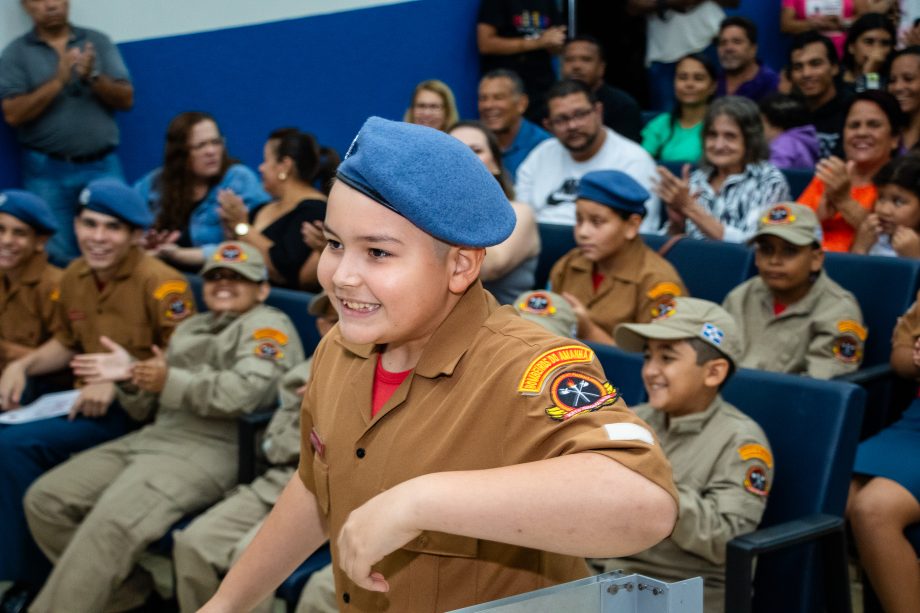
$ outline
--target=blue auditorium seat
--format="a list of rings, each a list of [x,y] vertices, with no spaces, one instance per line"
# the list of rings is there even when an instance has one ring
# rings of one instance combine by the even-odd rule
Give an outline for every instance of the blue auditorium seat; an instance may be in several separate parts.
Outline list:
[[[754,274],[754,260],[753,251],[745,244],[683,238],[672,245],[664,256],[677,270],[692,296],[721,304],[725,297],[731,290]]]
[[[814,169],[781,169],[782,174],[784,175],[789,185],[792,200],[796,200],[801,195],[812,180],[814,176]]]
[[[535,289],[546,289],[552,267],[558,260],[576,246],[574,236],[574,227],[567,225],[539,223],[538,227],[541,243],[541,249],[538,259],[538,264],[535,276]]]
[[[641,370],[643,363],[643,354],[626,352],[614,346],[598,343],[586,343],[594,350],[609,381],[616,389],[628,406],[632,407],[644,401],[646,397],[645,391],[641,376]]]

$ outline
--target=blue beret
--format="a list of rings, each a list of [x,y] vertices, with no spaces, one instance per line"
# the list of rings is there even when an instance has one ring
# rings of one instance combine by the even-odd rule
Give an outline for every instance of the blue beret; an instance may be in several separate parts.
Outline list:
[[[87,209],[115,217],[133,226],[141,228],[149,228],[153,223],[154,217],[146,203],[139,193],[120,180],[108,178],[94,180],[89,183],[79,196],[79,203]]]
[[[645,202],[650,198],[649,192],[641,185],[627,174],[616,170],[589,171],[582,177],[579,183],[577,198],[589,200],[630,214],[634,213],[642,216],[646,214]]]
[[[453,137],[432,128],[370,117],[355,138],[337,172],[337,177],[346,184],[404,217],[416,226],[434,237],[450,244],[473,247],[485,247],[499,244],[511,235],[516,221],[515,213],[498,182],[469,147]]]
[[[0,193],[0,213],[8,214],[31,226],[39,234],[54,234],[57,230],[57,224],[49,206],[42,198],[32,193],[21,190],[5,190]]]

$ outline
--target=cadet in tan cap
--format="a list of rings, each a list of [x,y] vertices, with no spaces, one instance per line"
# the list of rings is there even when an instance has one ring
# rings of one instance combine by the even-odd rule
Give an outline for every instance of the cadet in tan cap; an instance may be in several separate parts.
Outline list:
[[[339,314],[339,324],[320,342],[302,409],[300,466],[257,535],[203,611],[248,610],[264,599],[307,556],[329,536],[334,563],[337,603],[342,611],[381,610],[423,612],[449,610],[586,576],[585,555],[625,555],[647,548],[669,534],[677,514],[668,464],[648,427],[625,408],[588,347],[560,338],[498,306],[477,280],[486,247],[504,241],[514,228],[514,214],[499,186],[468,146],[434,129],[370,118],[359,133],[340,167],[329,199],[324,231],[329,242],[320,259],[319,278]]]
[[[772,483],[774,463],[767,438],[756,422],[722,399],[719,390],[731,375],[742,350],[738,329],[730,315],[715,303],[691,298],[676,298],[672,308],[648,324],[622,324],[615,333],[618,346],[626,350],[646,352],[642,375],[649,401],[634,408],[637,414],[653,427],[672,465],[680,499],[679,519],[669,539],[632,557],[598,561],[607,570],[624,569],[671,581],[703,576],[705,609],[709,613],[723,611],[726,544],[734,537],[754,530],[760,522]]]
[[[238,447],[236,416],[274,405],[278,381],[285,371],[304,357],[294,326],[283,312],[261,304],[269,292],[266,269],[260,251],[243,243],[222,243],[202,269],[204,301],[210,311],[187,318],[176,330],[164,355],[157,347],[152,358],[136,362],[125,349],[115,346],[110,354],[87,356],[79,367],[87,380],[121,381],[118,398],[124,407],[157,416],[154,422],[141,430],[75,457],[40,477],[27,492],[24,504],[31,534],[55,567],[30,609],[35,612],[125,610],[142,604],[150,588],[145,572],[134,568],[139,555],[184,515],[214,502],[236,482]]]
[[[679,273],[666,260],[645,245],[638,235],[649,193],[627,174],[612,170],[588,172],[580,180],[576,208],[575,240],[578,246],[560,259],[553,267],[550,276],[551,289],[565,297],[572,305],[578,321],[577,336],[583,340],[614,344],[613,331],[618,323],[648,322],[677,296],[687,294]]]
[[[250,484],[238,487],[234,493],[198,517],[186,528],[174,533],[173,559],[175,564],[176,592],[181,611],[190,613],[198,610],[217,590],[221,578],[248,545],[277,500],[283,489],[295,472],[300,450],[300,409],[305,385],[309,377],[313,357],[296,366],[282,377],[279,387],[279,407],[268,424],[262,443],[264,454],[271,467]],[[325,293],[320,293],[311,301],[308,311],[315,316],[320,335],[324,336],[337,321],[337,314]],[[271,611],[272,598],[251,610],[259,612]],[[333,611],[335,597],[332,587]]]
[[[853,295],[834,282],[823,269],[824,253],[821,247],[821,227],[814,213],[809,207],[795,203],[780,203],[767,210],[759,222],[757,232],[752,239],[759,275],[732,289],[722,305],[736,319],[742,330],[744,351],[738,364],[742,367],[799,374],[825,379],[857,370],[862,362],[864,344],[867,336],[859,306]]]

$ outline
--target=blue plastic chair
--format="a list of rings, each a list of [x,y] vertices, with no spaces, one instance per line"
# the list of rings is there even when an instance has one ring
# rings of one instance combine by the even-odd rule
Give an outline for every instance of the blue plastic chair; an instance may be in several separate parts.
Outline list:
[[[556,224],[539,223],[538,227],[541,243],[541,249],[538,259],[537,269],[535,275],[535,289],[545,289],[548,283],[551,270],[555,263],[576,246],[573,226]]]
[[[727,294],[735,287],[749,278],[754,273],[754,260],[753,251],[747,246],[743,244],[684,238],[673,244],[664,256],[677,270],[692,296],[721,304]]]
[[[723,389],[723,397],[757,421],[769,438],[775,461],[774,481],[760,530],[732,539],[727,548],[725,610],[740,613],[755,611],[812,612],[825,603],[828,611],[850,611],[850,602],[843,514],[845,506],[866,395],[865,390],[853,384],[768,372],[740,369]]]
[[[794,201],[803,193],[805,189],[812,180],[814,176],[814,169],[781,169],[782,174],[784,175],[789,185],[791,195]]]
[[[620,396],[628,406],[632,407],[644,401],[646,397],[644,386],[641,375],[641,370],[643,363],[643,358],[641,354],[627,352],[613,346],[599,343],[587,343],[595,352],[609,381],[617,390]]]
[[[315,317],[307,312],[308,304],[315,295],[311,293],[275,287],[271,289],[265,304],[277,308],[283,312],[290,318],[296,329],[303,345],[304,355],[311,355],[320,339],[320,335],[316,328]]]

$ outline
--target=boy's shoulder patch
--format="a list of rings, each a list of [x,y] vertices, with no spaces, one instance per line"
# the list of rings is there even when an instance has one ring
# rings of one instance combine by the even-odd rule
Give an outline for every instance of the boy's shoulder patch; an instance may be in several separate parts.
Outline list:
[[[288,341],[288,336],[276,328],[261,328],[253,331],[253,340],[260,340],[269,339],[275,341],[281,345],[286,345]]]
[[[158,286],[154,292],[154,296],[157,300],[161,300],[170,294],[180,294],[185,292],[188,286],[187,282],[179,280],[172,280],[163,283]]]
[[[277,362],[284,357],[284,353],[276,343],[272,340],[264,340],[257,345],[254,351],[255,355],[259,358]]]
[[[751,466],[747,469],[743,483],[745,490],[754,495],[764,497],[768,495],[770,486],[766,471],[761,465],[757,464]]]
[[[653,286],[647,293],[648,298],[653,299],[672,297],[678,297],[682,295],[681,289],[676,283],[670,282],[660,282]]]
[[[867,329],[858,322],[856,320],[842,320],[837,322],[837,330],[843,334],[852,334],[857,337],[861,341],[865,341],[867,337]]]
[[[545,351],[532,360],[525,369],[518,386],[518,392],[525,395],[537,395],[541,393],[549,376],[558,369],[572,364],[589,363],[594,360],[595,354],[590,348],[577,344],[571,344],[558,347]]]
[[[738,454],[742,461],[761,460],[768,468],[773,469],[773,460],[771,452],[765,446],[755,443],[748,443],[738,448]]]
[[[607,381],[603,381],[591,375],[579,372],[565,372],[556,376],[550,387],[550,395],[553,403],[552,407],[546,409],[546,414],[555,421],[564,421],[584,412],[592,412],[615,403],[618,398],[618,391]]]

